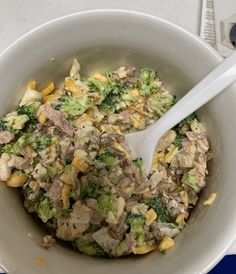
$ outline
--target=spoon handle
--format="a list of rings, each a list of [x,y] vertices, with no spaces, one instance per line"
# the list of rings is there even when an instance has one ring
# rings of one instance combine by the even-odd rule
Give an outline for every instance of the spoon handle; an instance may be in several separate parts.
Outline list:
[[[214,69],[202,80],[194,87],[183,97],[162,117],[155,123],[149,127],[145,131],[146,141],[155,144],[157,139],[158,139],[167,131],[172,128],[181,121],[189,115],[198,109],[221,92],[230,85],[236,80],[236,51],[232,54],[219,65]]]

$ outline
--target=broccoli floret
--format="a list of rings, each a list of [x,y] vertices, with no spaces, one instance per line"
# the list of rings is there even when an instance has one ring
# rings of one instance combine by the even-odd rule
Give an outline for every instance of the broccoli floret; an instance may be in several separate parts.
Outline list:
[[[122,95],[122,100],[129,101],[135,101],[135,96],[133,95],[129,92],[125,93]]]
[[[95,242],[90,232],[86,234],[81,236],[75,240],[75,244],[79,252],[80,252],[86,255],[93,256],[104,256],[105,254],[104,250]]]
[[[78,98],[68,95],[65,96],[60,98],[59,100],[59,104],[57,105],[57,109],[60,109],[66,113],[67,113],[70,118],[83,114],[87,109],[93,106],[93,104],[92,99],[85,95]]]
[[[37,205],[36,211],[38,215],[45,224],[49,219],[50,219],[54,217],[55,213],[55,209],[53,205],[53,201],[48,197],[45,197],[45,196],[41,198]]]
[[[181,136],[184,137],[185,137],[185,132],[190,130],[190,126],[192,122],[196,119],[197,121],[197,117],[195,113],[193,113],[187,117],[183,120],[176,126],[172,129],[175,130],[176,134]]]
[[[116,111],[116,108],[119,103],[120,105],[121,99],[119,97],[110,95],[108,96],[107,96],[100,106],[99,109],[103,115],[107,115]]]
[[[126,91],[126,87],[124,82],[122,81],[115,81],[111,79],[113,78],[109,76],[107,82],[101,82],[93,78],[89,78],[88,80],[88,84],[92,92],[94,90],[99,92],[100,98],[97,103],[100,107],[99,110],[105,115],[112,113],[126,106],[123,100],[127,100],[121,97]]]
[[[195,120],[197,120],[197,117],[195,113],[193,113],[190,115],[179,123],[179,124],[174,127],[173,129],[176,133],[176,137],[173,143],[178,149],[182,148],[182,141],[185,137],[186,138],[185,132],[191,130],[191,123]]]
[[[137,167],[139,171],[139,174],[142,181],[144,178],[144,174],[143,163],[142,158],[138,158],[132,161],[134,162],[134,163]]]
[[[106,83],[105,89],[103,92],[103,100],[100,106],[100,110],[102,113],[102,114],[106,115],[114,112],[125,107],[126,107],[126,105],[123,98],[122,97],[126,92],[126,88],[124,84],[120,81],[110,81]]]
[[[80,197],[83,201],[84,200],[88,198],[92,198],[97,199],[98,197],[101,193],[101,187],[98,185],[92,182],[88,182],[88,181],[81,178],[80,191]]]
[[[98,92],[102,93],[104,92],[106,88],[106,84],[94,78],[88,78],[87,82],[90,89],[93,90],[100,91]]]
[[[161,94],[157,93],[150,97],[150,98],[148,102],[148,107],[159,117],[160,117],[169,109],[176,103],[176,97],[170,94]]]
[[[156,71],[152,70],[153,69],[142,68],[141,71],[140,76],[140,80],[144,83],[149,84],[153,82],[156,78]]]
[[[154,210],[157,214],[158,218],[161,222],[172,223],[174,222],[174,220],[170,213],[168,211],[165,207],[160,197],[153,197],[155,198],[151,198],[148,202],[148,206]]]
[[[186,126],[184,125],[190,126],[190,124],[194,121],[192,120],[197,119],[197,117],[196,113],[193,113],[187,117],[179,123],[180,128],[181,127]]]
[[[141,69],[140,77],[137,81],[137,86],[138,84],[139,91],[142,96],[148,96],[157,91],[158,91],[158,80],[156,76],[156,72],[154,70],[148,69]]]
[[[127,244],[126,240],[124,240],[118,244],[115,249],[116,256],[119,257],[121,256],[129,253],[129,248]]]
[[[35,149],[38,150],[42,150],[46,148],[51,145],[52,141],[52,137],[48,134],[47,134],[40,136],[37,140],[34,146]]]
[[[193,188],[194,189],[196,189],[198,186],[197,181],[197,177],[195,175],[185,174],[182,179],[182,182],[187,185]]]
[[[182,147],[182,142],[184,137],[185,136],[181,134],[177,134],[175,139],[172,144],[179,149],[183,148]]]
[[[3,153],[4,152],[10,154],[16,155],[20,155],[20,152],[22,148],[33,143],[35,140],[35,139],[34,135],[26,133],[19,137],[18,139],[15,143],[11,143],[6,145],[3,147],[1,152]]]
[[[47,179],[49,180],[53,179],[56,175],[57,173],[57,169],[55,167],[51,166],[50,165],[47,169]]]
[[[32,123],[37,123],[36,120],[36,113],[40,105],[40,102],[39,104],[37,103],[33,103],[29,105],[24,105],[18,108],[17,113],[21,115],[27,115],[29,117],[29,121]]]
[[[97,160],[106,164],[107,169],[110,170],[114,167],[118,165],[119,163],[119,161],[115,155],[115,154],[109,151],[106,151],[102,153],[97,155],[96,157],[96,161]]]
[[[130,230],[131,235],[133,236],[136,241],[137,241],[138,245],[144,245],[145,243],[145,232],[144,228],[145,222],[145,217],[142,215],[135,214],[129,213],[131,214],[128,214],[126,222],[129,224],[131,229]]]
[[[109,211],[111,211],[115,216],[117,212],[117,204],[115,196],[109,193],[104,192],[99,196],[97,200],[97,204],[96,208],[100,215],[104,218],[106,218]]]
[[[2,131],[7,130],[7,124],[5,120],[3,119],[5,118],[1,118],[0,121],[0,131]]]
[[[10,115],[3,118],[1,118],[0,125],[0,129],[3,130],[8,130],[16,134],[20,131],[19,130],[23,129],[23,128],[28,120],[29,120],[29,117],[27,115],[23,114],[24,115]]]
[[[45,224],[49,219],[55,218],[59,218],[68,215],[71,211],[72,210],[66,209],[59,209],[57,210],[54,206],[53,202],[49,197],[43,196],[39,201],[37,204],[36,209],[36,211],[38,215]]]

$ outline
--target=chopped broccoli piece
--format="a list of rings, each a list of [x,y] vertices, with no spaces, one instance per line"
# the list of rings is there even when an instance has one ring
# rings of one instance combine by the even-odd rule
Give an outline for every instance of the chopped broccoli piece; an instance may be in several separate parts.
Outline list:
[[[187,117],[183,120],[177,125],[172,129],[175,130],[176,133],[179,138],[185,138],[185,132],[189,130],[190,130],[190,126],[192,122],[196,119],[197,121],[197,117],[195,113],[193,113]]]
[[[7,130],[7,124],[5,120],[3,119],[5,118],[1,118],[0,121],[0,131],[2,131]]]
[[[149,84],[153,82],[156,78],[156,72],[154,70],[145,68],[142,68],[141,71],[140,76],[140,80],[144,83]]]
[[[129,248],[127,244],[126,240],[124,240],[118,244],[115,249],[116,256],[120,257],[121,256],[128,253],[129,252]]]
[[[182,127],[186,125],[188,125],[188,126],[192,123],[194,119],[197,119],[196,113],[193,113],[187,117],[179,123],[179,126]]]
[[[104,96],[104,98],[100,106],[100,110],[102,113],[103,114],[109,114],[114,112],[125,107],[126,105],[123,98],[121,97],[126,93],[126,89],[124,84],[120,81],[109,81],[106,85],[105,91],[103,92]]]
[[[134,163],[137,167],[139,171],[139,174],[142,181],[144,178],[144,174],[143,163],[142,158],[135,158],[137,159],[133,160]]]
[[[109,193],[104,192],[98,197],[97,202],[97,206],[96,208],[100,215],[104,218],[106,218],[109,211],[113,212],[114,215],[116,215],[117,211],[117,204],[115,196]]]
[[[193,119],[197,119],[196,115],[197,114],[193,113],[187,117],[183,120],[174,128],[177,133],[184,135],[184,132],[183,134],[182,130],[184,127],[188,129],[186,130],[190,130],[190,127],[191,123],[195,120]]]
[[[57,105],[57,109],[60,109],[66,113],[67,113],[70,118],[83,114],[87,109],[93,106],[93,104],[92,99],[85,95],[78,98],[68,95],[65,96],[60,98],[59,100],[59,104]]]
[[[107,115],[111,113],[114,113],[115,111],[125,107],[126,105],[122,100],[122,98],[121,97],[117,95],[112,95],[112,94],[107,96],[100,106],[100,110],[103,115]]]
[[[111,169],[119,164],[119,161],[115,155],[115,154],[109,151],[106,151],[102,153],[97,155],[96,157],[96,161],[97,160],[101,162],[105,163],[108,169],[111,170]]]
[[[39,201],[37,204],[36,209],[36,211],[38,215],[45,224],[49,219],[53,218],[59,218],[64,216],[70,213],[71,210],[67,209],[59,209],[57,210],[54,206],[53,202],[49,197],[43,196]]]
[[[102,93],[104,92],[106,88],[106,84],[94,78],[88,78],[87,82],[90,89],[92,90],[96,90]]]
[[[41,136],[37,139],[37,140],[34,146],[34,148],[38,150],[42,150],[48,147],[52,142],[52,137],[50,135],[46,134]]]
[[[97,103],[100,107],[99,110],[103,113],[101,114],[107,114],[112,113],[126,106],[124,102],[124,100],[128,100],[124,98],[123,99],[123,94],[127,93],[125,83],[122,81],[118,81],[112,80],[112,77],[108,76],[107,75],[108,81],[106,82],[101,82],[93,78],[89,78],[88,81],[88,86],[89,84],[91,90],[93,91],[94,89],[99,92],[100,98]]]
[[[79,237],[75,240],[75,244],[77,248],[81,253],[91,256],[104,256],[105,254],[104,250],[95,242],[93,238],[91,233],[88,233]]]
[[[46,177],[49,181],[50,180],[55,177],[57,173],[57,169],[55,167],[51,166],[50,165],[47,169],[47,173]]]
[[[158,80],[156,76],[156,72],[153,70],[143,68],[145,69],[141,69],[140,77],[137,82],[139,89],[140,94],[143,96],[148,96],[157,91],[158,91]]]
[[[72,210],[70,209],[59,209],[55,210],[53,217],[57,219],[62,217],[69,216],[69,214],[70,214]]]
[[[160,117],[169,109],[176,103],[176,97],[170,94],[161,94],[157,93],[150,97],[150,98],[148,102],[148,106],[156,115]]]
[[[194,189],[198,186],[197,183],[197,179],[195,175],[185,174],[184,175],[182,179],[182,181],[183,183],[188,185]]]
[[[135,101],[135,96],[128,92],[129,93],[124,93],[122,96],[122,100],[131,101]]]
[[[80,190],[80,197],[83,201],[84,200],[88,198],[92,198],[96,199],[101,193],[101,187],[95,183],[89,182],[88,181],[81,179]]]
[[[4,152],[10,154],[16,155],[20,155],[20,152],[22,148],[33,143],[35,140],[35,136],[31,134],[26,133],[19,137],[18,139],[15,143],[11,143],[6,145],[3,147],[1,152],[3,153]]]
[[[45,224],[49,219],[50,219],[54,217],[55,213],[55,208],[53,206],[53,202],[49,197],[45,197],[45,196],[41,198],[37,205],[37,209],[36,210],[38,215]]]
[[[172,144],[179,149],[183,148],[182,147],[182,143],[184,136],[185,135],[177,134],[175,139]]]
[[[145,222],[145,217],[142,215],[135,214],[129,213],[131,214],[128,214],[126,222],[130,225],[131,229],[130,232],[131,234],[134,238],[137,241],[138,245],[144,245],[145,243],[145,232],[144,228]]]
[[[40,102],[39,104],[37,103],[33,103],[29,105],[24,105],[18,108],[17,113],[21,115],[26,115],[28,116],[31,123],[36,123],[36,113],[40,105]]]
[[[1,118],[1,120],[0,124],[2,129],[11,131],[15,134],[16,134],[23,128],[25,124],[29,119],[29,117],[28,116],[24,114],[25,115],[10,115],[3,118]]]
[[[171,215],[166,208],[165,208],[163,203],[160,197],[153,197],[155,198],[151,198],[148,202],[148,206],[154,210],[157,214],[158,218],[161,222],[171,223],[175,221],[174,220]]]

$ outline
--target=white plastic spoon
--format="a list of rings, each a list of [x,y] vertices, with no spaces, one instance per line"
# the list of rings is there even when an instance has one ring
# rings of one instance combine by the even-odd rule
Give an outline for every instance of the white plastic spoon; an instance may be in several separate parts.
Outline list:
[[[131,151],[133,159],[140,157],[142,158],[144,168],[147,174],[149,174],[151,168],[154,151],[157,144],[162,135],[172,128],[192,113],[201,107],[221,92],[236,80],[236,52],[235,52],[214,69],[202,80],[183,97],[167,112],[156,122],[152,125],[146,128],[145,130],[134,133],[130,133],[125,136],[126,141]]]

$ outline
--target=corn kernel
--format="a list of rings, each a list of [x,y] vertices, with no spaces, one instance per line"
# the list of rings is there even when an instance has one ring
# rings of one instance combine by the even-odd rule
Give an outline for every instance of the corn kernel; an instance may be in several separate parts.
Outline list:
[[[132,95],[136,97],[139,97],[140,95],[139,91],[137,90],[139,89],[132,89],[131,92]]]
[[[74,80],[70,77],[66,77],[65,80],[64,85],[66,90],[71,91],[73,94],[74,95],[78,97],[80,97],[83,93],[82,89],[77,85],[76,84]]]
[[[149,226],[156,220],[157,216],[156,212],[152,209],[151,209],[147,211],[146,215],[146,219],[145,223],[148,227]]]
[[[143,128],[145,125],[145,120],[146,122],[145,118],[140,115],[139,116],[138,118],[136,114],[132,114],[129,116],[133,126],[135,126],[133,127],[137,129],[139,128]]]
[[[217,193],[211,193],[208,199],[205,200],[203,204],[206,205],[211,205],[214,201],[217,196]]]
[[[133,111],[137,112],[142,115],[147,116],[148,116],[148,113],[144,111],[144,104],[142,103],[140,104],[138,104],[134,106],[130,107],[130,109],[135,110]]]
[[[46,116],[42,113],[41,112],[37,118],[40,124],[43,125],[46,121]]]
[[[129,186],[127,187],[122,189],[122,192],[125,193],[132,193],[130,192],[134,191],[134,187],[133,186]]]
[[[192,144],[185,149],[187,153],[196,153],[196,145],[194,144]]]
[[[114,148],[120,151],[124,152],[127,159],[130,160],[131,158],[130,154],[118,143],[116,142],[114,142],[113,145]]]
[[[75,127],[79,127],[80,124],[84,122],[90,121],[92,125],[92,121],[91,117],[86,113],[84,113],[75,120],[74,121],[73,123]]]
[[[86,160],[80,157],[75,157],[72,162],[72,166],[78,171],[82,172],[86,172],[89,166],[85,161]]]
[[[110,133],[114,132],[118,134],[121,134],[120,128],[121,127],[112,125],[106,124],[102,125],[101,126],[101,130],[102,132],[106,132]]]
[[[41,91],[41,94],[43,97],[49,95],[51,92],[52,94],[52,92],[55,88],[55,86],[53,82],[51,82],[46,88]]]
[[[171,163],[171,162],[176,154],[177,154],[178,150],[178,148],[174,147],[166,154],[165,158],[165,162],[167,163]]]
[[[156,249],[157,249],[158,246],[157,243],[155,243],[151,245],[137,246],[134,248],[134,253],[137,254],[144,254],[152,251]]]
[[[185,218],[186,214],[187,213],[183,213],[179,214],[176,218],[175,221],[177,224],[181,224],[184,223]]]
[[[56,95],[60,96],[60,98],[63,94],[61,89],[58,89],[54,91],[53,94]]]
[[[184,204],[185,207],[188,207],[189,202],[188,195],[186,191],[181,191],[180,193],[181,199]]]
[[[43,258],[39,257],[37,257],[37,259],[36,257],[34,261],[36,265],[40,266],[44,266],[46,263],[46,262]]]
[[[171,238],[167,236],[165,236],[160,243],[158,247],[160,251],[164,251],[173,247],[174,245],[175,247],[175,241]]]
[[[22,173],[23,172],[15,171],[11,176],[7,182],[7,186],[12,187],[19,187],[23,185],[28,179],[28,176],[27,175]]]
[[[153,158],[153,164],[158,164],[158,155],[155,151]]]
[[[62,191],[62,195],[63,207],[64,209],[68,209],[70,205],[69,200],[69,198],[71,190],[71,186],[66,184],[63,187]]]
[[[157,154],[157,158],[159,162],[160,160],[162,162],[163,161],[165,157],[165,153],[164,152],[160,152]]]
[[[36,86],[36,81],[31,81],[27,83],[27,87],[31,89],[35,90]]]
[[[103,75],[99,73],[93,73],[91,76],[91,77],[96,79],[97,80],[103,82],[107,82],[107,77],[106,77]]]
[[[55,163],[55,168],[57,169],[57,173],[61,174],[63,171],[64,170],[63,165],[62,165],[58,162]]]
[[[29,184],[29,186],[33,191],[34,192],[38,190],[39,190],[40,186],[38,182],[36,181],[31,181]]]
[[[61,96],[53,94],[49,94],[49,95],[43,97],[44,104],[46,102],[54,101],[58,100]]]

